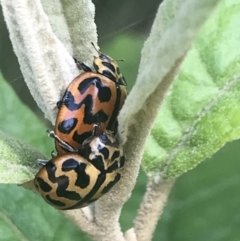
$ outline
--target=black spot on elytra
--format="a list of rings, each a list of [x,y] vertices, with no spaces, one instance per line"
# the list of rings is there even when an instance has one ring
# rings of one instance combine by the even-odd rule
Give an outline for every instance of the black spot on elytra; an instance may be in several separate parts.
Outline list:
[[[45,196],[46,200],[49,200],[47,201],[54,205],[58,207],[64,207],[65,205],[65,203],[58,200],[53,199],[48,195]]]
[[[66,90],[62,98],[63,99],[59,101],[61,104],[60,109],[62,105],[65,105],[68,109],[73,110],[76,108],[75,100],[74,97],[70,91]]]
[[[78,134],[77,131],[75,131],[72,138],[74,141],[80,144],[82,144],[86,139],[92,135],[92,131],[81,133],[83,134]]]
[[[52,187],[41,178],[40,177],[36,177],[38,178],[36,179],[38,183],[38,187],[43,191],[46,192],[50,192],[52,189]]]
[[[91,95],[87,95],[83,101],[85,105],[85,111],[84,115],[83,122],[87,124],[91,124],[105,122],[108,120],[108,117],[106,113],[102,110],[101,110],[94,114],[92,114],[93,103],[94,103]]]
[[[93,102],[92,97],[93,96],[89,95],[83,100],[86,102],[85,107],[83,122],[84,123],[90,125],[97,123],[101,124],[102,123],[106,122],[108,119],[108,118],[107,114],[103,111],[101,110],[94,114],[92,114],[92,110]],[[83,141],[92,135],[92,131],[86,132],[79,134],[78,133],[76,130],[73,135],[73,140],[78,143],[82,145]]]
[[[115,68],[111,63],[107,62],[102,62],[103,65],[109,69],[114,73],[115,73]]]
[[[123,167],[126,159],[125,156],[122,156],[120,159],[120,167]]]
[[[96,123],[105,122],[108,120],[108,117],[106,113],[102,110],[101,110],[94,114],[92,112],[93,105],[94,101],[93,100],[92,95],[87,95],[79,104],[73,103],[72,104],[67,106],[70,111],[79,110],[84,104],[85,108],[83,122],[87,124],[92,124]],[[72,121],[69,125],[72,124],[76,123]]]
[[[116,78],[110,71],[106,70],[104,70],[102,74],[103,75],[108,78],[115,82],[116,82]]]
[[[102,191],[102,194],[104,194],[108,192],[120,179],[121,177],[122,176],[118,173],[115,177],[115,179],[107,184]]]
[[[63,172],[67,172],[73,170],[78,167],[79,163],[79,161],[78,163],[75,159],[71,158],[68,158],[70,159],[65,160],[62,165],[62,170]]]
[[[71,191],[65,190],[68,188],[69,184],[69,177],[65,175],[62,175],[58,177],[55,176],[56,168],[56,167],[52,161],[49,161],[46,165],[46,172],[47,170],[49,180],[53,183],[57,183],[57,187],[56,192],[57,196],[62,197],[73,200],[81,200],[81,196],[77,193],[73,191]]]
[[[107,172],[108,173],[110,173],[116,171],[118,168],[119,170],[119,163],[120,162],[116,161],[112,163],[111,166],[108,167]]]
[[[90,177],[87,173],[86,175],[86,170],[87,164],[84,163],[80,163],[75,169],[75,170],[77,174],[77,179],[75,183],[75,185],[81,188],[82,189],[83,189],[88,187],[90,183]]]
[[[104,159],[108,159],[109,155],[109,151],[108,148],[105,147],[99,150],[99,151],[102,155],[103,153]]]
[[[101,156],[97,156],[89,162],[93,163],[91,164],[94,165],[101,173],[105,173],[104,167],[104,163],[102,158]]]
[[[106,177],[105,173],[100,173],[98,176],[97,180],[95,184],[91,190],[84,198],[74,205],[71,207],[66,209],[73,209],[82,207],[84,204],[84,206],[89,203],[93,201],[96,201],[91,199],[96,193],[104,182],[106,178]]]
[[[90,77],[92,78],[87,78],[85,79],[79,84],[78,89],[80,93],[80,94],[84,94],[90,87],[92,85],[94,85],[98,90],[98,98],[100,102],[108,102],[111,98],[111,91],[109,87],[103,84],[100,78],[96,77]]]
[[[78,122],[78,119],[76,118],[69,118],[71,119],[64,120],[58,124],[57,128],[59,132],[65,134],[69,134],[76,126]]]
[[[114,151],[113,156],[112,154],[111,160],[112,162],[120,156],[120,151]]]
[[[86,157],[88,159],[89,159],[89,155],[93,152],[92,151],[91,147],[87,144],[88,145],[84,145],[83,149],[82,147],[82,153],[83,151],[82,155]]]
[[[69,177],[67,176],[61,175],[63,176],[61,176],[57,178],[56,178],[58,183],[58,187],[56,191],[57,195],[60,197],[64,197],[69,199],[72,200],[76,201],[81,200],[81,196],[77,193],[73,191],[71,191],[65,190],[68,188],[69,184]]]

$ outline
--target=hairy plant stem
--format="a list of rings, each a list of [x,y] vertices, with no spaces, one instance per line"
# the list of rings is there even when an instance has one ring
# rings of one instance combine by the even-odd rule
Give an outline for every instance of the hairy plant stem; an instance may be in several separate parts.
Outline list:
[[[157,183],[153,180],[149,180],[144,198],[140,206],[140,208],[138,212],[137,217],[134,222],[134,230],[136,234],[137,238],[137,241],[149,241],[151,240],[158,221],[163,211],[164,206],[167,201],[167,199],[175,180],[173,179],[171,180],[161,180],[161,181]]]
[[[197,1],[187,0],[176,14],[173,23],[170,22],[163,24],[164,17],[161,18],[161,11],[165,12],[164,6],[160,9],[148,41],[143,52],[138,81],[127,99],[119,117],[120,134],[125,137],[124,151],[127,159],[125,167],[122,172],[122,178],[112,189],[109,193],[105,195],[93,204],[93,211],[89,219],[81,209],[64,211],[60,211],[95,241],[112,241],[137,240],[150,240],[159,217],[155,212],[156,207],[160,214],[174,181],[158,183],[148,182],[148,189],[135,222],[135,231],[124,237],[118,220],[123,206],[130,196],[135,185],[146,140],[149,135],[155,119],[165,96],[177,73],[181,63],[203,21],[218,0],[204,1],[205,5]],[[56,112],[56,103],[59,99],[60,93],[78,73],[70,52],[73,50],[79,53],[83,58],[90,59],[88,50],[84,55],[85,47],[81,49],[78,45],[78,39],[81,34],[85,37],[89,36],[89,29],[85,25],[77,31],[74,27],[64,34],[71,34],[78,33],[75,37],[71,36],[64,37],[59,31],[59,35],[67,43],[68,49],[58,40],[50,27],[50,23],[42,8],[40,0],[8,1],[2,0],[3,6],[15,51],[20,61],[22,70],[34,97],[48,118],[54,123]],[[61,6],[66,6],[65,13],[68,18],[64,20],[65,26],[73,26],[78,13],[73,13],[74,7],[71,1],[62,1]],[[198,14],[189,21],[187,17],[190,10],[199,9]],[[86,17],[91,24],[93,21],[94,9]],[[32,183],[25,183],[21,186],[34,190]],[[38,31],[36,31],[37,24],[40,19],[44,20]],[[144,237],[143,233],[147,231],[143,224],[149,225],[149,231]],[[89,38],[83,38],[81,42],[86,44],[90,42]],[[69,39],[73,40],[77,47],[72,47]],[[157,205],[153,210],[149,202]],[[211,1],[207,11],[204,7]],[[153,224],[148,224],[148,220],[154,220]],[[35,20],[34,24],[28,19]],[[13,16],[18,17],[16,22]],[[94,25],[91,30],[96,30]],[[83,8],[79,7],[80,13]],[[76,17],[70,19],[71,15]],[[174,41],[169,41],[174,37]],[[45,51],[41,50],[45,46]],[[26,32],[30,34],[25,36]],[[95,33],[93,37],[97,38]]]

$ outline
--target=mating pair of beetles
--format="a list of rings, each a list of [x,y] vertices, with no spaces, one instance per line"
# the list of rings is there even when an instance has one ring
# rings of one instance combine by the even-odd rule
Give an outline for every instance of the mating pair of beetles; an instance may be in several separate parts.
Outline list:
[[[124,103],[127,93],[125,80],[119,70],[118,64],[110,57],[102,53],[97,50],[99,57],[94,57],[93,64],[95,71],[94,71],[82,62],[75,60],[78,67],[85,72],[74,78],[66,90],[61,100],[57,103],[58,111],[54,131],[48,131],[50,137],[54,138],[57,155],[52,154],[52,159],[48,161],[42,160],[37,160],[42,167],[35,177],[34,184],[37,190],[47,202],[54,207],[61,210],[81,208],[96,200],[111,189],[120,179],[121,175],[120,173],[125,161],[122,148],[115,136],[117,133],[117,116]]]

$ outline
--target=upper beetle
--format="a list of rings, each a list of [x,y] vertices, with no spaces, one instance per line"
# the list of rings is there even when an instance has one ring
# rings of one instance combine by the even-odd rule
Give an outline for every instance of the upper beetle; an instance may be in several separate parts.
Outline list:
[[[98,134],[102,134],[104,130],[112,130],[116,135],[117,127],[117,116],[124,103],[125,99],[127,95],[126,82],[119,69],[117,62],[110,57],[98,51],[99,57],[94,57],[93,64],[95,72],[89,67],[82,62],[75,60],[78,67],[85,72],[81,74],[74,79],[67,88],[61,100],[57,104],[59,109],[55,125],[55,134],[63,141],[67,143],[74,148],[79,149],[86,138],[90,137],[91,135],[94,123],[99,125]],[[58,142],[55,142],[56,148],[59,154],[62,153],[69,151],[59,146]]]

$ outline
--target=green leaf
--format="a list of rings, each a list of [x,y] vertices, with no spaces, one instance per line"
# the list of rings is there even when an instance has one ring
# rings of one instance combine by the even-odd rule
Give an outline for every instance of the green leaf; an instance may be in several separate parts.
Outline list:
[[[9,183],[20,183],[32,179],[39,168],[36,161],[39,158],[45,158],[42,154],[32,147],[22,141],[23,140],[33,145],[43,152],[49,155],[50,151],[54,149],[53,140],[46,135],[46,128],[30,109],[24,105],[7,83],[3,81],[2,76],[0,76],[0,99],[2,103],[0,115],[1,125],[1,129],[8,133],[7,134],[0,131],[0,182]],[[26,241],[30,240],[47,241],[61,241],[70,240],[75,241],[79,240],[86,241],[90,239],[61,214],[56,210],[45,202],[41,197],[30,191],[16,185],[11,184],[0,184],[0,241]],[[9,134],[19,138],[19,140],[10,136]]]
[[[54,148],[53,140],[47,136],[46,131],[46,127],[36,115],[25,105],[21,101],[10,86],[6,82],[0,72],[0,103],[2,103],[0,113],[0,124],[1,122],[0,130],[1,130],[21,140],[26,142],[35,147],[40,151],[45,153],[45,154],[49,155]]]
[[[3,79],[0,73],[0,83],[1,89],[0,98],[0,102],[5,104],[1,106],[0,119],[2,129],[9,134],[0,131],[0,183],[21,183],[29,180],[33,178],[39,168],[37,164],[37,159],[46,159],[46,157],[37,150],[24,142],[27,141],[42,151],[47,149],[47,145],[50,147],[49,141],[54,142],[49,138],[47,137],[46,128],[37,118],[32,111],[24,105],[14,92]],[[20,141],[10,136],[13,134],[20,139]],[[48,153],[50,153],[50,149],[48,148]]]
[[[17,183],[19,184],[30,180],[34,178],[34,176],[39,168],[37,164],[37,159],[46,159],[46,157],[39,152],[34,148],[24,143],[12,138],[0,131],[0,183]]]
[[[90,240],[87,236],[76,227],[54,208],[46,204],[46,202],[40,197],[29,191],[15,185],[10,185],[6,184],[0,186],[0,241],[38,241],[64,241],[68,240],[75,241],[85,241]]]
[[[239,193],[240,183],[240,178],[239,173],[240,167],[240,163],[239,159],[240,155],[240,141],[236,141],[226,145],[207,162],[203,162],[192,171],[185,174],[178,178],[171,193],[167,204],[162,215],[155,232],[153,241],[181,241],[185,240],[204,241],[239,241],[240,207],[240,197]]]
[[[118,36],[111,41],[109,42],[105,45],[101,47],[101,51],[114,58],[115,59],[123,59],[123,57],[125,61],[118,61],[120,68],[121,73],[124,75],[125,79],[126,79],[128,92],[130,92],[131,89],[135,82],[137,75],[138,71],[138,67],[141,55],[141,49],[143,45],[144,41],[144,37],[135,33],[131,33],[133,34],[123,34],[119,36]]]
[[[240,32],[237,30],[240,24],[240,1],[226,0],[221,2],[211,17],[203,27],[192,48],[182,66],[180,73],[171,89],[170,93],[166,98],[156,120],[146,147],[143,160],[143,165],[146,171],[149,175],[154,174],[163,176],[166,179],[176,177],[193,168],[199,163],[216,152],[226,143],[239,138],[240,136],[240,75],[239,71],[240,57],[240,50],[239,46]]]

